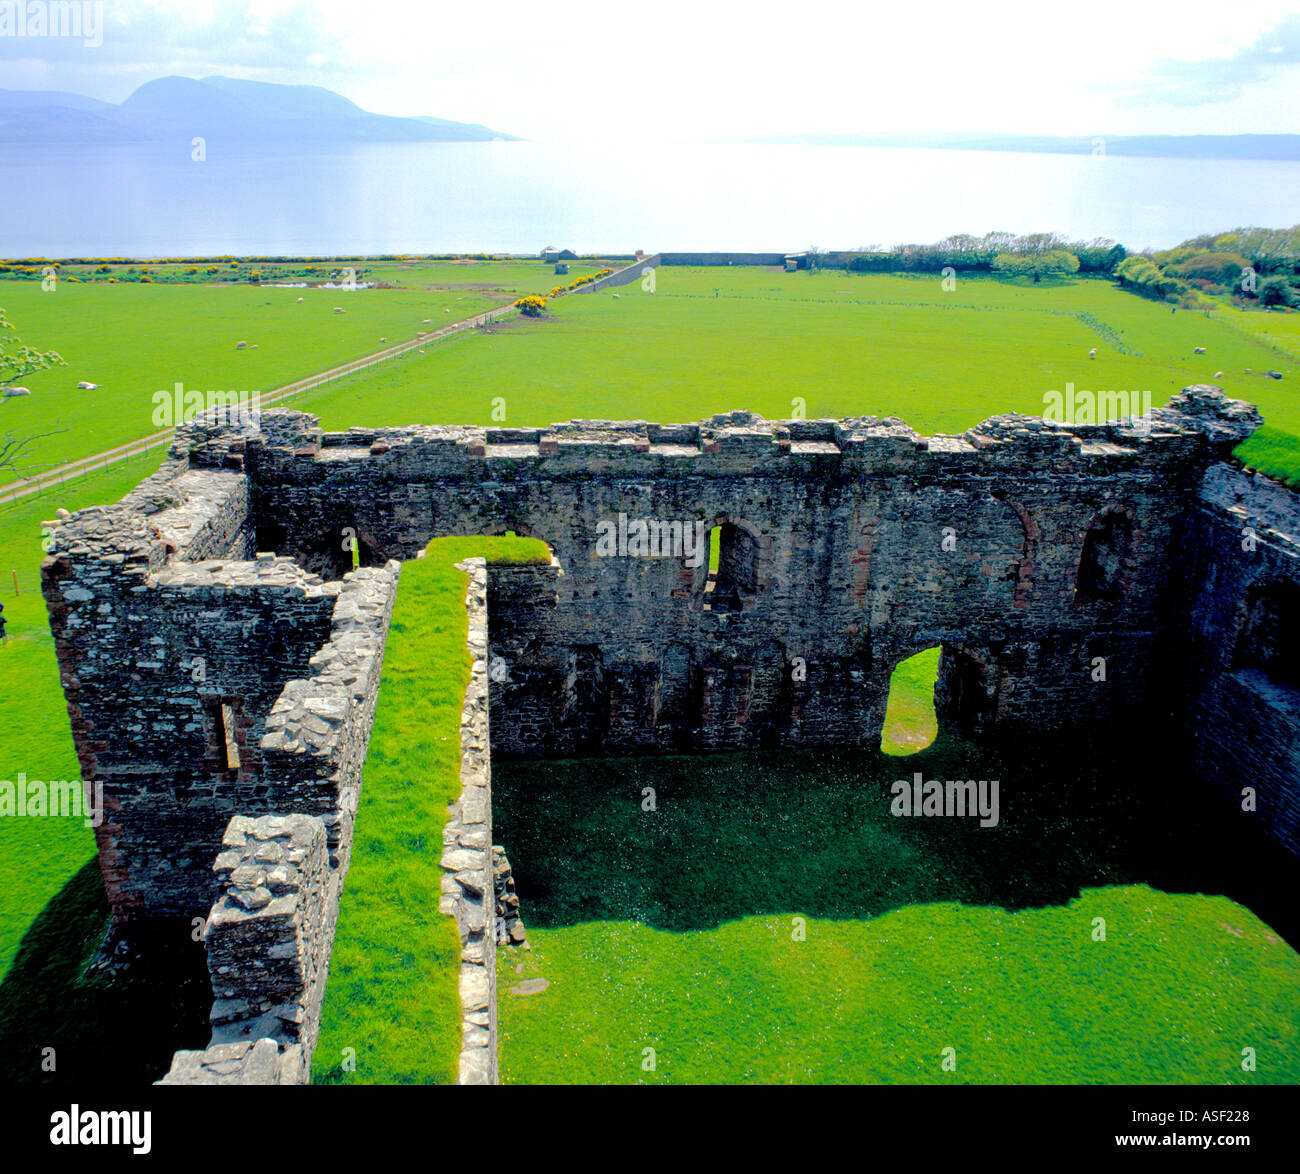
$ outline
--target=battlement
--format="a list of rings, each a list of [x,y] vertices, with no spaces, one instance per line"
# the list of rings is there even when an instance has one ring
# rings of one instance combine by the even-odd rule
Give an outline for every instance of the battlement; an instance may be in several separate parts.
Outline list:
[[[1116,460],[1155,462],[1184,459],[1193,447],[1216,457],[1249,435],[1261,421],[1253,406],[1224,398],[1217,388],[1194,385],[1145,417],[1095,425],[1060,425],[1015,413],[991,418],[960,435],[924,437],[896,417],[768,421],[744,410],[720,414],[700,423],[667,425],[638,421],[575,420],[536,428],[425,426],[324,432],[310,414],[279,410],[266,412],[255,427],[242,421],[226,429],[205,421],[180,428],[170,454],[196,468],[249,470],[262,482],[285,483],[304,479],[381,475],[390,480],[516,478],[547,478],[584,475],[641,477],[672,476],[729,477],[741,473],[767,477],[924,475],[953,467],[989,477],[1014,462],[1023,475],[1040,465],[1073,460],[1083,472]]]

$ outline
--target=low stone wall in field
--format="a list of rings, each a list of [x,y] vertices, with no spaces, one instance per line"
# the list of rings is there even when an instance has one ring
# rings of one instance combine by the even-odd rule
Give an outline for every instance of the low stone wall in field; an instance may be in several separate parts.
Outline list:
[[[604,277],[576,288],[571,292],[583,294],[598,292],[603,290],[625,286],[642,280],[646,272],[659,266],[663,262],[658,254],[619,269]]]

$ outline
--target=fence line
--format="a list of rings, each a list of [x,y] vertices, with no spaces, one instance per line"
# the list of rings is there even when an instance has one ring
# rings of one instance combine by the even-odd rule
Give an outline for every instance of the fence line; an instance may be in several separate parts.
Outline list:
[[[428,333],[282,386],[259,397],[259,405],[270,406],[296,395],[464,331],[485,326],[515,311],[512,303],[483,312]],[[0,490],[0,505],[43,493],[69,480],[170,443],[175,429],[168,429],[136,440],[115,448],[61,465],[49,472],[14,482]]]

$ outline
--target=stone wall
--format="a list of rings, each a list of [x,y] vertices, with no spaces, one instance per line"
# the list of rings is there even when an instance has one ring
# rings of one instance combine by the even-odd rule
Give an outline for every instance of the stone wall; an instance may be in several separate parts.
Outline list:
[[[552,568],[493,571],[491,651],[505,672],[492,678],[493,751],[521,755],[648,752],[823,744],[873,744],[879,739],[892,669],[926,646],[944,648],[946,718],[972,732],[1100,724],[1139,715],[1159,676],[1151,657],[1173,600],[1167,554],[1205,468],[1255,426],[1256,413],[1207,389],[1190,389],[1154,413],[1150,425],[1056,426],[1030,417],[997,417],[958,437],[922,437],[895,419],[769,422],[736,412],[695,425],[583,422],[536,429],[417,428],[324,434],[303,416],[274,444],[249,444],[248,461],[260,498],[258,543],[311,560],[352,527],[370,560],[413,557],[434,535],[515,532],[545,539],[556,557]],[[685,558],[601,557],[598,531],[620,517],[720,527],[731,584],[709,583],[708,569]],[[1106,689],[1095,688],[1098,657],[1107,663]]]
[[[248,558],[254,527],[251,486],[246,474],[224,468],[192,469],[173,450],[161,471],[116,505],[78,512],[56,530],[41,575],[83,779],[103,783],[105,818],[96,832],[109,901],[119,925],[137,912],[186,920],[205,915],[213,898],[209,868],[232,816],[300,812],[322,816],[336,855],[343,827],[350,825],[398,570],[369,568],[328,584],[285,557],[268,553]]]
[[[330,867],[324,826],[318,818],[300,815],[232,818],[214,867],[219,895],[208,916],[205,932],[206,953],[215,998],[211,1012],[212,1038],[206,1051],[178,1051],[162,1084],[302,1084],[308,1082],[337,918],[340,875]]]
[[[628,285],[641,280],[646,271],[655,269],[663,262],[661,256],[657,254],[623,267],[604,277],[576,288],[573,293],[585,294]]]
[[[493,1084],[497,1083],[496,893],[492,846],[492,817],[487,662],[488,602],[486,561],[476,557],[456,565],[469,575],[466,603],[469,618],[468,645],[473,662],[464,702],[461,726],[461,791],[443,831],[441,912],[455,917],[462,945],[459,986],[462,1014],[462,1047],[459,1060],[459,1084]]]
[[[1169,655],[1178,663],[1190,770],[1213,785],[1247,816],[1294,852],[1300,855],[1300,495],[1262,477],[1217,464],[1208,470],[1189,511],[1187,534],[1176,552],[1179,577],[1188,587],[1187,622],[1179,627],[1181,639]]]

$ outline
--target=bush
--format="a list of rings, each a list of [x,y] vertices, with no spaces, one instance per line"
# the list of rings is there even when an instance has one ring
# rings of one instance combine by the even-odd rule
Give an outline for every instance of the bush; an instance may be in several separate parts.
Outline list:
[[[1270,278],[1264,281],[1260,287],[1258,293],[1259,305],[1266,307],[1291,307],[1297,304],[1297,298],[1296,293],[1285,279],[1279,276]]]
[[[1149,256],[1131,255],[1116,267],[1115,274],[1121,285],[1135,292],[1160,299],[1175,299],[1187,290],[1185,285],[1176,278],[1162,273]]]
[[[540,295],[530,295],[514,301],[513,305],[518,308],[523,316],[534,318],[542,316],[548,300]]]
[[[1224,286],[1231,285],[1239,281],[1244,270],[1250,268],[1250,263],[1240,255],[1223,252],[1203,252],[1166,267],[1167,274],[1189,280],[1208,280]]]

